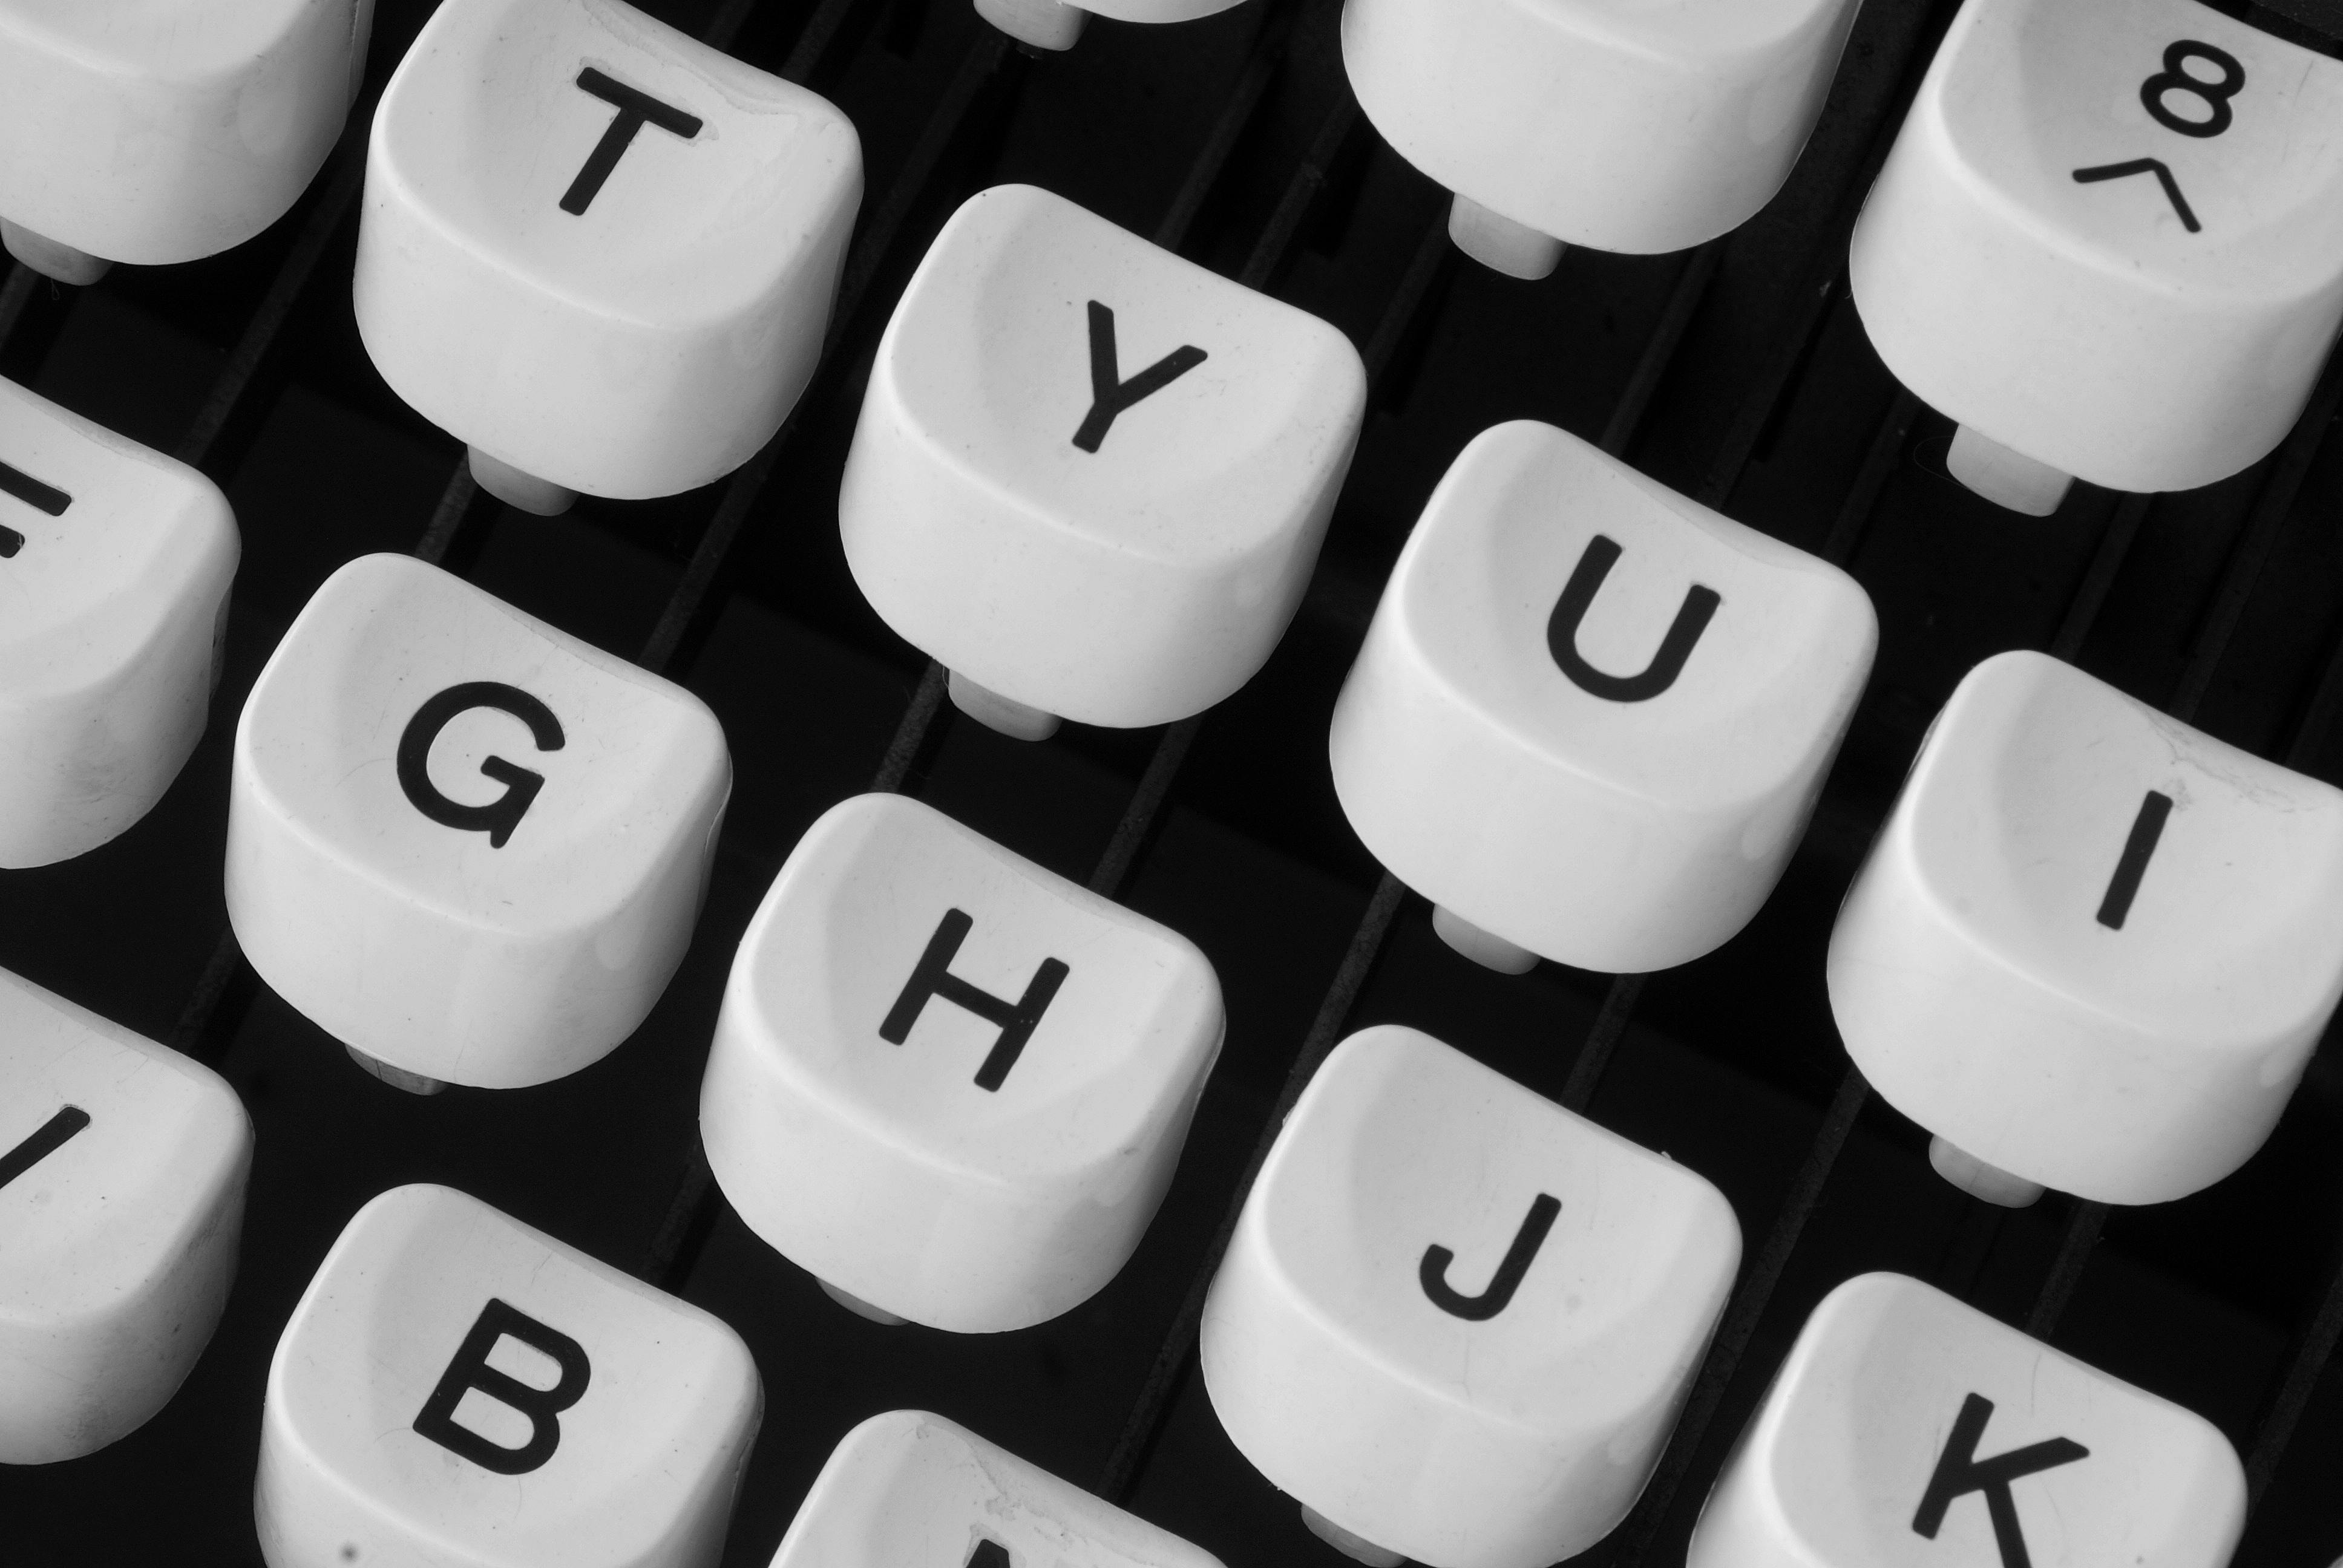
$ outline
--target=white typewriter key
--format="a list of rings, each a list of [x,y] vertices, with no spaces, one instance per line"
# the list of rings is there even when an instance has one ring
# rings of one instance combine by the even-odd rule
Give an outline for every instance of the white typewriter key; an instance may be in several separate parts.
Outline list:
[[[199,473],[0,379],[0,868],[37,867],[80,854],[109,840],[144,817],[173,781],[205,730],[230,588],[241,550],[233,516],[220,489]]]
[[[725,476],[765,445],[799,396],[817,361],[862,186],[859,138],[844,116],[819,95],[729,57],[616,0],[446,0],[394,74],[374,121],[354,287],[360,336],[385,380],[423,416],[468,444],[482,487],[528,511],[558,511],[575,492],[628,499],[672,495]]]
[[[86,1455],[139,1428],[174,1395],[209,1340],[234,1279],[253,1139],[250,1122],[235,1093],[210,1070],[12,975],[0,970],[0,1463],[44,1463]]]
[[[2065,1355],[1914,1279],[1875,1272],[1843,1283],[1815,1310],[1713,1491],[1690,1543],[1686,1568],[2225,1568],[2243,1528],[2244,1472],[2227,1441],[2205,1419]]]
[[[446,572],[407,558],[378,554],[348,563],[317,591],[256,682],[238,727],[232,770],[226,888],[230,921],[252,966],[284,999],[347,1045],[407,1077],[500,1089],[545,1082],[598,1060],[642,1021],[680,960],[697,917],[731,774],[716,718],[690,693],[528,617]]]
[[[1937,719],[1836,921],[1827,962],[1831,1003],[1850,1054],[1884,1098],[1946,1143],[1934,1157],[1938,1171],[1996,1201],[2026,1201],[2031,1183],[2110,1203],[2154,1203],[2190,1194],[2227,1175],[2257,1151],[2277,1121],[2343,990],[2343,792],[2213,739],[2048,657],[2019,651],[1987,659],[1964,679]]]
[[[2000,505],[2040,516],[2055,509],[2069,476],[2127,491],[2198,487],[2245,468],[2273,448],[2296,421],[2343,317],[2343,65],[2189,0],[1971,0],[1953,21],[1855,231],[1851,262],[1852,293],[1874,347],[1907,388],[1963,427],[1949,467],[1956,477]]]
[[[1683,249],[1732,230],[1755,214],[1783,185],[1817,118],[1860,0],[1348,0],[1342,17],[1343,60],[1362,108],[1394,151],[1455,195],[1449,232],[1465,252],[1508,276],[1537,279],[1552,271],[1566,244],[1638,255]]]
[[[769,1568],[1222,1568],[1210,1553],[1039,1468],[950,1421],[923,1412],[896,1411],[865,1420],[842,1439],[812,1484]]]
[[[1680,497],[1562,430],[1524,420],[1492,427],[1468,446],[1441,481],[1402,553],[1334,712],[1330,743],[1335,789],[1354,830],[1393,873],[1440,906],[1440,934],[1470,956],[1505,970],[1526,968],[1534,954],[1597,971],[1644,972],[1689,961],[1733,937],[1765,900],[1795,848],[1869,670],[1877,633],[1868,597],[1845,572]]]
[[[405,1568],[708,1568],[719,1558],[740,1474],[762,1414],[761,1382],[746,1345],[723,1322],[456,1191],[416,1184],[380,1194],[352,1218],[315,1276],[279,1339],[266,1383],[254,1513],[269,1568],[396,1563]]]
[[[1704,1179],[1557,1106],[1421,1032],[1386,1025],[1352,1035],[1329,1056],[1286,1121],[1250,1195],[1203,1311],[1200,1361],[1212,1404],[1239,1451],[1309,1513],[1313,1529],[1369,1562],[1409,1557],[1434,1568],[1540,1568],[1584,1550],[1624,1519],[1654,1466],[1735,1273],[1741,1237],[1730,1206]]]
[[[1188,718],[1234,692],[1264,663],[1299,604],[1361,425],[1366,384],[1358,354],[1334,327],[1183,260],[1051,193],[1006,185],[971,197],[943,228],[910,282],[880,344],[843,479],[839,513],[847,558],[862,593],[890,627],[952,671],[966,711],[1012,734],[1045,733],[1049,716],[1122,728]]]
[[[1174,23],[1203,17],[1232,7],[1241,0],[1082,0],[1077,5],[1066,0],[974,0],[975,11],[987,21],[1031,48],[1062,51],[1075,45],[1091,14],[1122,21],[1149,24]]]
[[[94,283],[112,261],[166,265],[211,256],[251,238],[285,214],[313,178],[339,136],[364,69],[373,0],[196,0],[129,5],[72,0],[0,0],[0,235],[19,261],[63,283]]]
[[[1179,934],[1042,869],[915,800],[872,793],[834,806],[800,839],[741,939],[702,1086],[701,1131],[712,1171],[745,1224],[857,1309],[960,1332],[1019,1329],[1060,1315],[1102,1288],[1132,1252],[1163,1195],[1224,1029],[1221,995],[1211,963]]]

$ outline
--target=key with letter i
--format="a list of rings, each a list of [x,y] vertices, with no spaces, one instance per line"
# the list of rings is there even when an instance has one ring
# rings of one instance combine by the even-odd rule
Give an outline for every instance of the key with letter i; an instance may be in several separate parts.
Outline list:
[[[1831,1003],[1850,1055],[1883,1097],[1933,1133],[1937,1171],[1983,1198],[2022,1205],[2050,1186],[2103,1203],[2150,1203],[2182,1197],[2224,1177],[2258,1149],[2277,1121],[2343,990],[2343,792],[2190,729],[2067,665],[2036,653],[2004,653],[1972,669],[1940,714],[1836,920],[1827,964]]]
[[[1686,1568],[2226,1568],[2245,1523],[2245,1474],[2228,1442],[2205,1419],[2087,1366],[1913,1279],[1875,1272],[1843,1283],[1815,1309],[1711,1494],[1689,1544]]]
[[[1953,22],[1855,228],[1849,269],[1854,298],[1875,348],[1906,387],[1960,426],[1947,463],[1956,477],[1996,504],[2036,516],[2056,510],[2073,477],[2123,491],[2179,491],[2218,481],[2262,458],[2295,423],[2343,320],[2343,65],[2189,0],[1972,0]]]

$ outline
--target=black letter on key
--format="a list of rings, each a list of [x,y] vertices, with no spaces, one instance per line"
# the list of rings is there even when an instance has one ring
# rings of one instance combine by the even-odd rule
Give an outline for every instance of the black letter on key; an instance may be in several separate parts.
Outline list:
[[[69,1105],[63,1108],[0,1160],[0,1188],[5,1188],[56,1151],[91,1123],[91,1117],[80,1108]]]
[[[576,1404],[586,1390],[591,1371],[586,1352],[577,1341],[494,1298],[488,1301],[412,1425],[415,1432],[465,1459],[498,1474],[517,1475],[538,1470],[553,1456],[559,1440],[558,1413]],[[476,1390],[526,1416],[531,1427],[530,1440],[520,1448],[506,1448],[454,1422],[454,1414],[467,1390]],[[498,1339],[508,1337],[534,1348],[556,1362],[559,1375],[552,1387],[539,1390],[487,1364]]]
[[[563,211],[583,216],[643,125],[652,124],[688,141],[697,136],[703,120],[613,79],[592,66],[582,68],[576,85],[586,92],[616,106],[618,112],[558,205]]]
[[[1983,1493],[2004,1568],[2030,1568],[2030,1560],[2010,1489],[2011,1483],[2023,1477],[2086,1458],[2089,1450],[2061,1436],[1980,1461],[1975,1452],[1995,1407],[1991,1402],[1974,1392],[1966,1396],[1913,1521],[1913,1530],[1925,1539],[1935,1539],[1953,1501],[1972,1492]]]
[[[1486,1289],[1477,1297],[1465,1297],[1448,1285],[1444,1277],[1455,1256],[1450,1249],[1437,1244],[1428,1247],[1420,1264],[1419,1280],[1428,1298],[1439,1308],[1466,1321],[1480,1322],[1493,1318],[1509,1304],[1561,1211],[1560,1201],[1542,1192],[1534,1200]]]
[[[998,1091],[1071,969],[1057,958],[1043,959],[1021,998],[1012,1003],[995,997],[950,973],[948,968],[973,925],[970,916],[955,908],[944,914],[911,975],[878,1030],[882,1040],[901,1046],[930,998],[940,996],[1001,1028],[999,1038],[976,1073],[973,1082],[988,1091]]]
[[[410,802],[430,820],[462,830],[488,832],[491,848],[504,846],[542,788],[543,776],[491,755],[481,761],[479,772],[507,787],[504,795],[483,806],[468,806],[448,799],[429,779],[427,766],[431,748],[445,727],[462,712],[481,709],[502,711],[523,720],[540,751],[560,750],[565,743],[564,732],[552,712],[540,700],[518,689],[497,682],[468,682],[453,687],[431,698],[418,709],[402,735],[397,753],[397,777]]]
[[[1011,1568],[1012,1559],[1003,1545],[989,1538],[980,1538],[965,1564],[965,1568]]]
[[[1623,551],[1618,543],[1598,533],[1590,540],[1555,606],[1549,621],[1547,638],[1550,654],[1560,669],[1574,683],[1594,697],[1623,703],[1649,700],[1672,687],[1723,598],[1709,587],[1692,585],[1652,660],[1642,673],[1627,677],[1614,676],[1594,668],[1577,651],[1576,636],[1585,614]]]
[[[1180,347],[1127,381],[1120,381],[1113,313],[1105,304],[1093,300],[1088,302],[1091,367],[1094,402],[1071,440],[1080,449],[1096,454],[1119,414],[1161,389],[1207,359],[1205,351],[1192,346]]]
[[[15,498],[51,517],[61,516],[71,504],[72,498],[67,494],[44,483],[4,462],[0,462],[0,493]],[[18,531],[0,524],[0,558],[13,558],[23,547],[25,538]]]
[[[2115,930],[2122,928],[2174,805],[2172,799],[2153,789],[2146,794],[2097,916],[2098,922]]]

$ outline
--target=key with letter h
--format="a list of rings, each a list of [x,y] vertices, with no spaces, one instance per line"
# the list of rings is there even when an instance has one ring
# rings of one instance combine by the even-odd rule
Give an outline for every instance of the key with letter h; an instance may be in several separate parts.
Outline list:
[[[204,732],[240,544],[226,498],[196,470],[116,435],[6,380],[0,380],[0,868],[35,867],[78,855],[106,842],[142,819],[172,783]]]
[[[766,443],[796,402],[817,362],[862,185],[859,139],[846,117],[816,94],[730,58],[626,5],[573,0],[447,0],[432,15],[386,90],[373,128],[355,281],[357,326],[383,378],[422,415],[469,445],[473,475],[497,497],[529,511],[560,511],[577,492],[628,499],[672,495],[729,474]]]
[[[226,880],[227,910],[245,953],[269,985],[387,1081],[427,1091],[444,1081],[499,1089],[544,1082],[597,1061],[640,1023],[679,962],[695,922],[730,779],[729,754],[714,715],[683,689],[526,616],[446,572],[407,558],[381,555],[348,563],[317,591],[254,685],[238,728],[231,783]]]
[[[700,1127],[711,1170],[734,1210],[759,1236],[864,1315],[972,1333],[1021,1328],[1064,1313],[1105,1285],[1133,1251],[1166,1190],[1224,1028],[1219,985],[1209,961],[1178,934],[1042,869],[911,799],[876,793],[843,801],[809,829],[777,878],[739,946],[703,1083]]]
[[[1523,420],[1483,431],[1452,464],[1403,548],[1333,715],[1330,746],[1335,788],[1353,829],[1393,874],[1433,901],[1441,935],[1477,960],[1518,973],[1542,957],[1603,972],[1642,972],[1687,962],[1733,937],[1768,897],[1795,846],[1868,673],[1877,633],[1868,597],[1845,572],[1677,496],[1563,430]]]
[[[1584,1121],[1417,1030],[1386,1025],[1352,1035],[1329,1056],[1285,1122],[1252,1191],[1205,1304],[1199,1355],[1210,1398],[1232,1441],[1328,1541],[1370,1563],[1412,1558],[1433,1568],[1540,1568],[1586,1549],[1624,1519],[1654,1466],[1736,1271],[1740,1231],[1724,1197],[1702,1177]]]
[[[951,670],[953,701],[987,724],[1024,739],[1042,738],[1062,719],[1139,728],[1189,717],[1229,696],[1264,663],[1292,617],[1309,577],[1363,415],[1364,375],[1358,355],[1332,326],[1188,262],[1051,194],[1008,185],[972,196],[944,227],[905,291],[879,347],[842,484],[839,516],[848,562],[863,594],[891,628]]]
[[[269,1568],[390,1561],[432,1568],[495,1568],[558,1563],[566,1568],[712,1568],[720,1554],[739,1480],[762,1413],[760,1380],[746,1346],[725,1323],[460,1192],[417,1184],[382,1193],[351,1219],[307,1288],[279,1340],[266,1383],[254,1516]]]
[[[2296,423],[2343,320],[2343,63],[2190,0],[1972,0],[1953,21],[1855,230],[1849,276],[1854,300],[1880,357],[1913,393],[1960,425],[1947,460],[1953,476],[1999,505],[2038,516],[2056,510],[2073,477],[2126,491],[2189,490],[2243,470],[2274,448]]]
[[[866,1419],[841,1440],[811,1485],[769,1568],[1222,1568],[1212,1554],[1033,1465],[952,1422],[920,1411],[897,1411]]]
[[[35,1464],[77,1458],[120,1439],[151,1418],[175,1393],[209,1340],[234,1279],[253,1139],[250,1122],[232,1089],[206,1068],[0,970],[0,1464]]]
[[[2183,1197],[2227,1175],[2262,1145],[2343,992],[2343,792],[2213,739],[2048,657],[2009,652],[1976,667],[1945,706],[1836,920],[1827,965],[1831,1002],[1849,1053],[1884,1098],[1937,1136],[1931,1156],[1946,1177],[1995,1202],[2027,1203],[2047,1186],[2104,1202],[2148,1203]]]
[[[1686,1568],[2226,1568],[2244,1523],[2244,1475],[2234,1451],[2209,1422],[2064,1355],[1914,1279],[1875,1272],[1843,1283],[1815,1308],[1715,1488],[1690,1543]]]

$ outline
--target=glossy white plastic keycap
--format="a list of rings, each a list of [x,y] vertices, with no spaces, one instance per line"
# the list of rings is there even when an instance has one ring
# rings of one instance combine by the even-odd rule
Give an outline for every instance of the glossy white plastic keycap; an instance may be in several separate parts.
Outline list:
[[[912,799],[873,793],[835,806],[808,830],[771,887],[739,947],[702,1088],[701,1131],[710,1166],[735,1211],[764,1240],[833,1289],[885,1314],[960,1332],[1011,1331],[1060,1315],[1101,1289],[1133,1251],[1165,1191],[1224,1027],[1220,989],[1210,961],[1180,935],[1036,866]]]
[[[1617,1525],[1645,1484],[1725,1299],[1740,1256],[1739,1228],[1724,1197],[1704,1179],[1566,1111],[1417,1030],[1387,1025],[1352,1035],[1326,1060],[1287,1121],[1251,1193],[1204,1309],[1200,1360],[1212,1403],[1232,1440],[1269,1480],[1343,1533],[1434,1568],[1540,1568],[1582,1551]]]
[[[1041,1469],[950,1421],[920,1411],[895,1411],[863,1421],[838,1444],[802,1503],[770,1565],[774,1568],[1222,1568],[1210,1553]]]
[[[2224,1177],[2258,1150],[2276,1121],[2343,990],[2343,792],[2209,738],[2045,655],[2001,654],[1969,672],[1939,717],[1836,921],[1827,962],[1832,1007],[1851,1056],[1885,1099],[1949,1144],[1992,1170],[2102,1202],[2148,1203],[2182,1197]]]
[[[1545,276],[1566,244],[1638,254],[1679,250],[1732,230],[1755,214],[1784,183],[1817,118],[1860,0],[1347,0],[1342,19],[1343,60],[1362,108],[1394,151],[1457,196],[1450,233],[1475,258],[1518,277]]]
[[[2343,320],[2343,65],[2187,0],[1971,0],[1953,22],[1855,232],[1852,292],[1874,346],[1906,387],[1960,425],[1978,460],[1954,472],[2003,504],[2039,514],[2055,508],[2066,475],[2132,492],[2194,488],[2239,471],[2272,449],[2294,423]]]
[[[1231,8],[1241,0],[973,0],[978,15],[1021,43],[1037,49],[1063,50],[1074,45],[1091,14],[1128,23],[1160,24],[1193,20]]]
[[[164,265],[209,256],[248,240],[282,216],[308,185],[339,136],[364,69],[373,0],[0,0],[0,231],[19,260],[65,283],[92,283],[111,261]]]
[[[1690,1545],[1686,1568],[2226,1568],[2245,1521],[2244,1472],[2227,1441],[2205,1419],[2078,1362],[1914,1279],[1876,1272],[1844,1282],[1816,1307],[1711,1494]]]
[[[5,971],[0,971],[0,1463],[32,1464],[77,1458],[124,1437],[156,1413],[177,1390],[208,1342],[234,1279],[253,1138],[250,1122],[233,1091],[208,1069]]]
[[[502,1089],[546,1081],[597,1061],[641,1022],[679,961],[695,922],[730,779],[729,758],[715,716],[685,690],[527,616],[446,572],[405,557],[375,555],[348,563],[318,588],[256,682],[238,726],[232,776],[226,873],[227,911],[246,958],[285,1000],[363,1056],[427,1079]]]
[[[1165,723],[1202,711],[1236,690],[1267,658],[1300,602],[1364,412],[1364,369],[1350,343],[1329,324],[1213,274],[1039,188],[1007,185],[980,193],[960,207],[928,252],[881,339],[844,477],[839,509],[847,559],[864,595],[890,627],[962,678],[1037,714],[1122,728]]]
[[[1354,830],[1393,873],[1441,906],[1443,935],[1495,939],[1468,951],[1501,967],[1525,968],[1534,954],[1598,971],[1642,972],[1686,962],[1733,937],[1765,900],[1795,846],[1870,668],[1877,627],[1867,596],[1845,572],[1680,497],[1561,429],[1523,420],[1483,431],[1450,467],[1404,548],[1335,709],[1330,741],[1335,788]]]
[[[0,379],[0,868],[36,867],[77,855],[109,840],[143,818],[170,785],[204,732],[240,540],[226,497],[203,475]]]
[[[534,511],[558,510],[572,491],[629,499],[676,494],[731,472],[771,437],[811,377],[862,188],[859,139],[846,117],[819,95],[729,57],[616,0],[447,0],[432,16],[391,81],[374,122],[354,289],[359,331],[384,379],[422,415],[471,446],[476,476],[491,490]]]
[[[266,1383],[254,1511],[263,1553],[271,1568],[388,1563],[418,1568],[709,1568],[718,1561],[763,1402],[759,1375],[745,1344],[723,1322],[452,1189],[415,1184],[383,1192],[357,1213],[327,1256],[280,1336]]]

